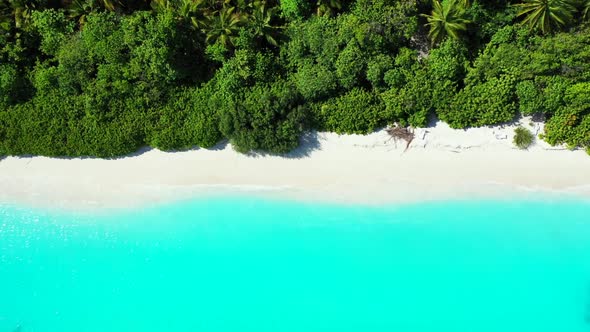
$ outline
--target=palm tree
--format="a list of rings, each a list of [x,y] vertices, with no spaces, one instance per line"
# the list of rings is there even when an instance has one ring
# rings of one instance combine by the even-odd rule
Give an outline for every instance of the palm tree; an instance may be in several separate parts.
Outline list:
[[[582,17],[585,21],[586,20],[590,19],[590,0],[582,0]]]
[[[329,15],[327,16],[334,14],[335,11],[338,10],[342,9],[342,5],[340,1],[341,0],[317,0],[317,14],[318,16]]]
[[[205,0],[151,0],[151,8],[156,12],[171,12],[179,19],[189,19],[194,27],[198,29],[204,28],[209,23],[209,9]]]
[[[538,30],[545,34],[565,27],[572,23],[576,9],[572,2],[567,0],[525,0],[525,3],[515,5],[521,9],[516,16],[526,16],[521,23],[529,26],[531,30]]]
[[[112,11],[116,11],[122,9],[123,3],[119,0],[72,0],[66,5],[70,18],[76,18],[81,27],[84,25],[87,15],[94,11],[101,9]]]
[[[465,8],[463,4],[454,0],[445,1],[442,3],[438,0],[433,1],[433,10],[431,15],[421,15],[427,18],[428,24],[426,25],[430,27],[429,36],[433,45],[443,40],[447,35],[455,39],[460,39],[460,32],[467,30],[467,25],[471,22],[465,18]]]
[[[244,17],[238,13],[235,13],[235,7],[225,7],[225,6],[211,16],[210,24],[203,29],[206,35],[206,41],[211,44],[214,44],[218,42],[228,48],[233,47],[233,42],[238,33],[241,26],[244,20]]]
[[[271,24],[272,21],[278,8],[276,7],[270,9],[266,7],[266,0],[256,0],[251,4],[252,10],[251,14],[248,17],[248,24],[252,29],[254,33],[257,37],[264,38],[269,44],[274,46],[278,46],[278,43],[275,37],[277,30],[280,28]]]
[[[4,0],[0,5],[0,27],[5,30],[10,30],[14,23],[14,27],[18,29],[23,29],[27,27],[30,22],[32,13],[37,7],[35,1],[17,0]]]
[[[93,3],[92,1],[74,0],[67,6],[67,10],[70,17],[77,19],[77,20],[81,28],[85,24],[86,20],[86,16],[94,10]]]
[[[118,1],[120,0],[99,0],[100,4],[106,9],[109,11],[115,11],[117,7],[123,5]]]

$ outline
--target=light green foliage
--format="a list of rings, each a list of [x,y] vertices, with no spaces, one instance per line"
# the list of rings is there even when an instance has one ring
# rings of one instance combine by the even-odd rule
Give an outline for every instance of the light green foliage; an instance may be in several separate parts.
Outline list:
[[[568,88],[565,95],[565,105],[561,106],[557,112],[548,120],[545,126],[545,132],[543,136],[546,141],[552,145],[565,144],[571,148],[581,147],[586,148],[590,147],[590,83],[578,83]]]
[[[551,76],[561,76],[570,78],[576,81],[585,81],[590,80],[590,29],[585,29],[575,33],[560,33],[548,38],[539,39],[529,48],[530,56],[530,60],[525,63],[525,70],[532,76],[544,75]]]
[[[432,83],[425,69],[419,67],[415,67],[414,75],[405,78],[405,84],[399,87],[394,87],[382,94],[386,107],[387,118],[392,122],[398,122],[403,126],[410,125],[414,127],[425,127],[427,123],[428,115],[434,108],[434,103],[432,91]]]
[[[534,136],[532,132],[529,130],[521,126],[520,126],[514,129],[515,135],[513,141],[514,145],[520,149],[526,149],[532,144],[534,140]]]
[[[277,65],[274,59],[269,53],[257,52],[249,50],[238,50],[233,57],[226,61],[221,68],[217,72],[215,78],[217,86],[220,92],[228,95],[234,93],[240,89],[248,86],[252,86],[259,82],[273,82],[277,77]]]
[[[523,72],[525,63],[530,62],[530,54],[523,49],[512,43],[489,47],[474,61],[473,66],[469,68],[465,82],[471,85],[480,84],[494,78],[497,78],[503,75],[510,75],[519,78],[530,78],[528,74]]]
[[[213,146],[219,142],[222,138],[218,128],[219,119],[217,112],[213,107],[211,100],[214,86],[210,84],[205,87],[196,89],[184,89],[175,94],[169,99],[169,103],[162,108],[159,112],[160,116],[149,138],[150,145],[163,150],[170,150],[187,149],[196,146],[208,148]]]
[[[560,76],[538,76],[533,80],[527,80],[519,82],[516,87],[516,91],[519,103],[519,110],[524,115],[531,115],[539,113],[550,115],[556,112],[559,107],[564,104],[564,98],[567,88],[572,84],[571,81]]]
[[[309,63],[301,66],[298,71],[294,76],[297,88],[304,98],[311,101],[325,98],[331,95],[337,90],[338,84],[337,78],[334,72],[325,66],[318,64]]]
[[[430,74],[432,78],[441,81],[447,80],[453,82],[458,82],[464,78],[468,62],[467,57],[467,51],[462,44],[454,40],[448,40],[440,44],[439,48],[433,49],[427,61]]]
[[[62,12],[58,12],[54,10],[47,10],[43,11],[36,11],[32,13],[33,22],[33,26],[41,37],[40,50],[47,55],[55,55],[59,48],[66,39],[74,30],[74,23],[67,20],[65,14]]]
[[[465,128],[471,126],[482,126],[498,124],[508,122],[513,120],[516,114],[515,89],[515,78],[509,75],[504,75],[497,78],[493,78],[484,83],[475,85],[469,85],[457,93],[448,108],[437,109],[439,118],[448,123],[453,128]]]
[[[434,109],[438,102],[443,103],[445,98],[441,98],[441,100],[435,100],[434,82],[438,82],[439,78],[431,79],[427,66],[423,63],[418,62],[417,56],[417,52],[406,48],[402,48],[394,61],[394,68],[386,72],[383,80],[389,85],[390,89],[382,94],[385,105],[388,122],[398,122],[403,126],[410,125],[416,127],[422,127],[426,126],[429,113]],[[451,89],[443,88],[445,92],[452,93]]]
[[[280,0],[280,7],[282,14],[287,20],[292,21],[302,19],[308,15],[310,11],[310,1],[304,0]]]
[[[5,124],[4,136],[0,144],[0,153],[5,155],[14,154],[18,155],[29,154],[52,156],[83,156],[114,157],[130,153],[137,150],[142,144],[142,122],[139,114],[125,112],[108,122],[102,122],[96,117],[85,115],[83,101],[81,97],[71,97],[55,94],[51,94],[46,96],[38,97],[29,102],[17,105],[6,112],[0,112],[0,121]]]
[[[387,121],[383,103],[379,95],[372,92],[368,92],[356,87],[343,96],[326,101],[314,110],[315,123],[322,129],[335,132],[341,134],[366,134],[372,132],[379,127],[385,125]]]
[[[336,18],[314,17],[307,21],[291,24],[287,32],[291,39],[281,53],[288,67],[293,71],[293,78],[299,90],[306,100],[314,102],[348,91],[356,87],[369,87],[369,85],[382,90],[386,88],[386,73],[393,69],[392,55],[416,30],[415,16],[411,16],[416,10],[416,6],[407,2],[390,2],[381,0],[376,2],[360,1],[355,4],[351,13],[340,15]]]
[[[524,115],[530,115],[543,112],[544,106],[544,102],[542,94],[532,80],[524,80],[526,81],[519,82],[516,86],[516,91],[519,103],[519,111]]]

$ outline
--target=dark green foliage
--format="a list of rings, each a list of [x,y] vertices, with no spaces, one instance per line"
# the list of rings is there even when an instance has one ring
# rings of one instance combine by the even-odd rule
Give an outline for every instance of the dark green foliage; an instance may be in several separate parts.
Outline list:
[[[385,79],[385,76],[388,71],[394,68],[394,58],[390,56],[382,54],[379,54],[368,61],[367,65],[366,78],[371,84],[374,89],[381,90],[385,89],[387,86]]]
[[[341,134],[366,134],[372,132],[381,126],[383,126],[388,122],[387,115],[384,111],[384,107],[382,99],[375,93],[365,91],[361,89],[355,88],[343,96],[329,100],[315,107],[314,114],[316,125],[323,130],[332,131]]]
[[[286,81],[278,81],[272,84],[260,84],[244,90],[239,93],[231,100],[224,100],[223,108],[219,110],[221,131],[230,141],[235,149],[240,152],[259,151],[265,151],[273,153],[286,153],[299,146],[299,136],[304,129],[308,118],[308,113],[301,103],[301,98],[296,89],[292,84]]]
[[[506,6],[507,1],[473,1],[471,5],[466,12],[467,19],[472,22],[472,26],[476,26],[478,29],[471,29],[465,34],[472,38],[475,45],[482,45],[490,41],[491,38],[501,29],[512,25],[515,20],[518,9],[512,6]]]
[[[16,66],[8,64],[0,64],[0,107],[13,103],[17,98],[19,85],[18,72]]]
[[[396,49],[405,44],[416,32],[418,28],[418,10],[416,1],[365,0],[357,0],[352,9],[353,16],[359,19],[355,27],[355,33],[361,44],[366,44],[378,48],[386,47],[392,49]]]
[[[357,43],[354,39],[346,46],[339,55],[335,63],[336,74],[342,87],[346,89],[350,89],[360,83],[362,78],[362,74],[365,66],[365,60]]]
[[[513,141],[514,145],[520,149],[526,149],[532,144],[534,140],[534,136],[532,132],[529,130],[521,126],[520,126],[516,128],[515,129],[515,133]]]
[[[29,1],[0,1],[0,155],[40,154],[54,156],[120,156],[145,145],[170,150],[212,146],[227,137],[239,151],[265,151],[282,154],[298,146],[300,133],[307,128],[347,133],[367,133],[388,124],[423,127],[433,113],[456,129],[509,122],[520,115],[541,115],[548,120],[544,136],[549,143],[590,149],[590,97],[590,29],[587,24],[589,1],[525,0],[526,6],[513,6],[510,1],[424,0],[226,0],[222,1],[164,0],[131,0]],[[430,26],[433,43],[429,48],[425,31],[419,24]],[[516,21],[519,9],[522,17],[532,30]]]

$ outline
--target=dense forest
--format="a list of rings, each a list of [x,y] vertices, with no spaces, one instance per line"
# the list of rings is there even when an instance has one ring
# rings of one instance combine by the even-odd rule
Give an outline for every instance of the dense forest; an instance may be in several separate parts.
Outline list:
[[[227,138],[239,152],[257,151],[282,154],[297,147],[303,131],[313,129],[345,133],[368,133],[389,123],[422,128],[435,116],[455,128],[492,125],[513,121],[522,115],[532,115],[547,122],[542,137],[549,143],[590,150],[590,23],[590,0],[283,0],[0,0],[0,155],[92,156],[109,157],[124,155],[146,145],[165,150],[210,147]]]

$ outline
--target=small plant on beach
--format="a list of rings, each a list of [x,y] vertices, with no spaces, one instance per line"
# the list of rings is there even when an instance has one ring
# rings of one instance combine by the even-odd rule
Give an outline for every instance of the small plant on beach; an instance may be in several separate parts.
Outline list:
[[[526,149],[533,143],[534,139],[534,134],[529,130],[521,126],[520,126],[515,129],[515,134],[513,142],[520,149]]]

